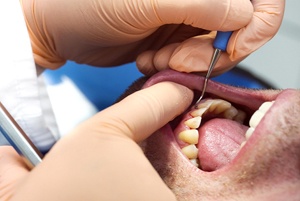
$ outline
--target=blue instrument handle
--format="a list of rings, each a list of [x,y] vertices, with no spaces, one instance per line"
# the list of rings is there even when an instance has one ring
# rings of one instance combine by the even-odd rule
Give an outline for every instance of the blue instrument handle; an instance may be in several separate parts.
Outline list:
[[[218,31],[215,39],[213,45],[214,48],[222,50],[222,51],[226,51],[227,45],[230,38],[233,32],[231,31],[224,32],[220,31]]]

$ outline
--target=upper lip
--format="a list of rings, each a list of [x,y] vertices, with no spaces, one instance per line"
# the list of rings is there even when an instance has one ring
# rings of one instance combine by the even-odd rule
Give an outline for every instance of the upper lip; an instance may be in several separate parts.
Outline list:
[[[207,89],[206,87],[206,92],[229,101],[233,103],[242,105],[249,108],[249,109],[256,110],[263,102],[268,101],[272,101],[276,99],[279,93],[278,91],[268,91],[268,93],[261,91],[251,90],[240,88],[235,87],[208,80]],[[166,81],[170,81],[178,83],[183,85],[193,90],[197,91],[201,91],[204,83],[204,77],[195,74],[178,72],[173,70],[168,69],[160,72],[151,77],[144,85],[143,88],[153,85],[159,82]],[[251,101],[248,100],[251,99]]]

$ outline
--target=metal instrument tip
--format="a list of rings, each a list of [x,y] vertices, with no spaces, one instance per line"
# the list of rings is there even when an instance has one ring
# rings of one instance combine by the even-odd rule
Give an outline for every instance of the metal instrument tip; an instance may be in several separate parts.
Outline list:
[[[211,73],[213,70],[215,66],[221,55],[221,50],[217,48],[216,48],[212,57],[207,73],[205,77],[204,83],[203,86],[201,95],[195,104],[195,107],[196,109],[199,103],[203,98],[204,95],[206,91],[208,79],[210,78]]]

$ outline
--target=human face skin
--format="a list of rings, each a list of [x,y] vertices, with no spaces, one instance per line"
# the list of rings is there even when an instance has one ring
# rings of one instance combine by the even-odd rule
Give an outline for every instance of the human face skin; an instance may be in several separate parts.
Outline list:
[[[190,112],[197,110],[192,106],[184,114],[157,131],[141,144],[146,156],[169,188],[173,191],[178,200],[186,200],[190,201],[199,200],[273,200],[300,200],[300,91],[291,89],[283,90],[251,90],[232,87],[209,81],[206,96],[197,108],[209,108],[202,116],[202,121],[199,127],[195,124],[199,123],[199,112]],[[193,74],[185,74],[168,70],[159,73],[150,78],[143,87],[146,87],[165,80],[176,82],[189,87],[195,91],[195,98],[197,98],[202,88],[203,78]],[[260,111],[256,112],[250,123],[254,128],[249,129],[249,119],[260,106],[266,101],[271,103],[264,104]],[[227,103],[222,101],[218,104],[211,102],[212,97],[229,101],[234,108]],[[199,130],[188,134],[194,137],[188,137],[184,134],[178,134],[184,130]],[[185,121],[194,117],[195,123],[186,125]],[[193,147],[192,151],[180,150],[186,146]],[[135,88],[139,87],[139,83],[135,83]],[[236,109],[244,111],[236,113]],[[237,122],[243,121],[243,124]],[[196,158],[191,160],[187,158]]]

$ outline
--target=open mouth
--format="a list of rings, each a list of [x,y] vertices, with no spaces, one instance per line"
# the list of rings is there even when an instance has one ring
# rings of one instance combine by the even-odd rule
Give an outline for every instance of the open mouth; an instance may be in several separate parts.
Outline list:
[[[259,125],[270,109],[274,104],[279,93],[275,91],[267,93],[261,93],[257,91],[238,88],[229,86],[214,82],[209,80],[206,93],[202,101],[195,107],[193,103],[187,111],[168,124],[172,129],[172,136],[176,144],[176,148],[189,163],[192,166],[206,172],[216,171],[229,164],[237,157],[243,147],[247,146],[249,140],[254,138],[259,135]],[[172,81],[186,86],[195,91],[195,102],[200,94],[204,78],[193,74],[182,73],[171,70],[167,70],[156,74],[147,81],[143,88],[150,86],[163,81]]]

